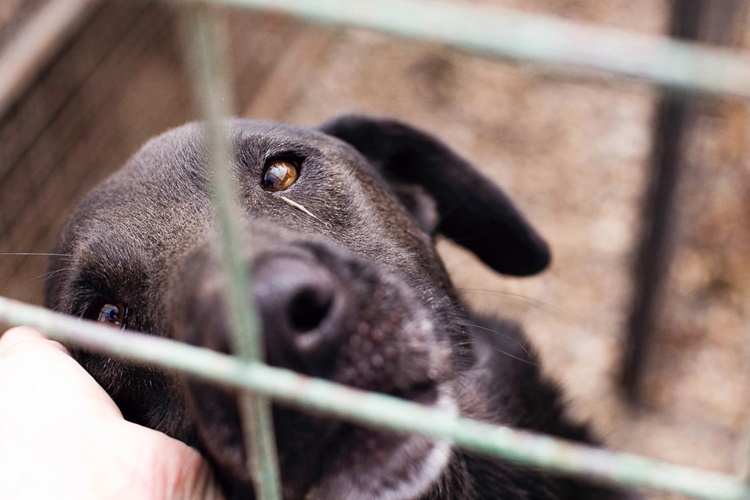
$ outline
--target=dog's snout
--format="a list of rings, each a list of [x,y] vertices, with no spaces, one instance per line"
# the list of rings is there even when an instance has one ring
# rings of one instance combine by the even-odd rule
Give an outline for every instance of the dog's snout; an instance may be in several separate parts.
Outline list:
[[[268,358],[271,363],[302,371],[312,375],[324,375],[324,370],[331,365],[343,330],[343,319],[341,311],[341,303],[345,298],[338,282],[331,272],[319,263],[290,256],[275,256],[261,259],[254,267],[254,284],[256,304],[262,320]]]

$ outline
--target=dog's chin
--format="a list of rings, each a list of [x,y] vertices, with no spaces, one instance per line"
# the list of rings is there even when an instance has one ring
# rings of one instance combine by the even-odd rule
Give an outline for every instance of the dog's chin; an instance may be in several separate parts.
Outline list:
[[[431,490],[446,472],[452,455],[451,441],[444,439],[431,439],[416,435],[408,436],[354,428],[346,444],[339,443],[338,458],[323,474],[320,480],[304,497],[309,500],[338,500],[358,498],[377,500],[402,500],[420,498]],[[456,406],[453,398],[442,393],[434,406],[452,412]]]
[[[448,440],[434,441],[418,436],[412,436],[401,442],[395,449],[391,450],[388,460],[384,463],[354,463],[347,467],[339,469],[323,477],[321,482],[306,495],[306,499],[325,500],[338,500],[358,498],[377,500],[401,500],[418,498],[428,492],[444,473],[451,457],[451,446]]]

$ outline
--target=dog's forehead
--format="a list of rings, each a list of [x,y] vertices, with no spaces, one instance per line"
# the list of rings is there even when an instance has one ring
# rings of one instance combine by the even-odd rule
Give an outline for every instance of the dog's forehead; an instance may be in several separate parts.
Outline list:
[[[256,180],[260,183],[260,175],[267,160],[279,156],[290,155],[317,163],[319,168],[328,165],[330,174],[379,179],[378,183],[383,184],[378,171],[351,145],[315,129],[300,127],[268,121],[245,119],[228,119],[222,123],[230,147],[236,178],[249,182]],[[201,122],[194,122],[166,132],[150,140],[133,156],[123,169],[109,180],[109,184],[126,184],[129,188],[149,186],[155,188],[177,183],[192,191],[209,192],[212,172],[206,139],[206,128]],[[345,168],[331,169],[334,165]]]
[[[288,141],[300,141],[323,144],[337,141],[338,140],[316,129],[265,120],[232,118],[222,121],[223,131],[232,139],[239,140]],[[150,143],[164,143],[171,147],[181,148],[187,143],[195,144],[203,141],[206,128],[205,124],[201,122],[191,122],[168,131],[152,139]]]
[[[289,144],[299,143],[314,147],[326,148],[334,144],[340,145],[340,141],[316,129],[269,121],[248,119],[233,119],[227,121],[227,128],[237,143],[241,144],[246,141],[261,141],[272,144],[274,143]],[[202,128],[200,124],[191,124],[195,127]]]
[[[295,126],[269,121],[245,119],[229,119],[223,122],[223,130],[233,151],[239,156],[244,152],[256,153],[261,156],[278,152],[298,150],[303,153],[317,153],[331,155],[342,154],[352,159],[357,156],[353,148],[338,139],[315,129]],[[150,140],[134,157],[135,162],[150,162],[160,167],[167,163],[195,164],[198,159],[202,166],[207,166],[206,128],[203,123],[195,122],[171,130]]]
[[[164,133],[145,144],[121,170],[92,190],[79,206],[74,217],[86,227],[97,226],[94,237],[101,239],[104,234],[115,235],[125,232],[134,236],[129,238],[130,245],[139,240],[152,245],[160,240],[170,241],[176,238],[158,238],[164,228],[211,228],[213,219],[210,180],[212,173],[205,141],[205,127],[200,123],[191,123]],[[234,154],[233,170],[244,208],[253,217],[270,217],[289,206],[279,201],[279,197],[260,191],[264,162],[276,155],[294,153],[306,158],[307,181],[301,181],[286,193],[277,193],[305,205],[318,217],[328,214],[331,219],[344,219],[372,215],[375,206],[391,206],[390,211],[396,210],[392,202],[363,203],[364,199],[388,197],[389,188],[371,164],[347,143],[316,130],[259,120],[234,119],[223,122]],[[301,215],[304,222],[315,223],[306,215]],[[291,217],[275,217],[280,223]]]

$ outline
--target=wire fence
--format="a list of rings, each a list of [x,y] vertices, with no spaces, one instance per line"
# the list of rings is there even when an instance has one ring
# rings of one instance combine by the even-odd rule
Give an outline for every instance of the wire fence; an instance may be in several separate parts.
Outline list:
[[[705,499],[750,499],[750,486],[740,479],[729,475],[710,472],[626,453],[618,453],[525,431],[490,425],[381,394],[364,392],[321,379],[310,378],[287,370],[268,366],[260,362],[251,362],[161,338],[115,331],[107,327],[51,312],[42,308],[0,297],[0,321],[16,325],[30,325],[44,331],[53,339],[85,347],[98,352],[114,353],[125,359],[177,370],[208,381],[246,390],[299,408],[310,409],[362,424],[450,440],[456,445],[475,452],[545,469],[556,473],[590,478],[622,485],[674,492]]]
[[[225,99],[229,92],[226,71],[220,66],[222,45],[209,3],[284,11],[312,21],[368,28],[402,36],[432,40],[464,49],[511,59],[566,67],[594,69],[688,92],[750,97],[750,59],[744,54],[668,40],[601,29],[541,17],[435,1],[393,0],[371,0],[363,3],[344,0],[226,0],[211,2],[182,1],[182,5],[196,104],[207,124],[210,156],[218,178],[215,189],[224,251],[225,269],[231,285],[229,308],[239,356],[235,358],[163,339],[130,333],[126,334],[0,297],[0,322],[12,325],[31,325],[44,331],[52,338],[91,349],[115,354],[130,360],[178,370],[204,380],[247,390],[242,409],[248,437],[252,441],[250,461],[259,499],[281,498],[270,411],[270,399],[368,425],[449,440],[462,448],[567,475],[583,476],[611,483],[674,492],[698,498],[733,499],[750,498],[750,486],[742,478],[680,466],[640,456],[609,451],[528,432],[488,425],[380,394],[362,392],[320,379],[314,379],[263,364],[255,318],[247,315],[249,282],[239,258],[241,238],[238,211],[231,201],[235,198],[224,174],[229,156],[219,121],[232,110]]]

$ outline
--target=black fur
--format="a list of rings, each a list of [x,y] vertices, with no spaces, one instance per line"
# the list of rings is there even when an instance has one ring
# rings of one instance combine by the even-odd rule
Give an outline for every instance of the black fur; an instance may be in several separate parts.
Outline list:
[[[435,138],[395,121],[350,116],[337,119],[314,131],[261,121],[233,120],[227,123],[235,155],[232,170],[244,212],[247,266],[251,272],[268,362],[360,388],[391,394],[491,422],[545,432],[590,443],[589,431],[566,417],[558,389],[541,375],[537,359],[520,329],[499,319],[474,316],[461,303],[433,246],[438,232],[471,250],[497,271],[513,275],[535,274],[549,264],[548,247],[498,188]],[[74,212],[57,240],[50,266],[45,301],[50,308],[74,315],[94,317],[102,304],[127,304],[127,329],[181,340],[223,352],[231,352],[225,308],[202,127],[192,123],[151,140],[123,169],[92,191]],[[445,443],[365,429],[319,416],[274,406],[274,419],[285,498],[583,498],[617,497],[616,492],[451,449]],[[234,393],[107,357],[77,351],[73,354],[114,398],[127,419],[162,431],[200,449],[209,460],[229,497],[253,498]],[[299,179],[284,191],[270,192],[261,187],[265,168],[278,159],[295,164]]]

